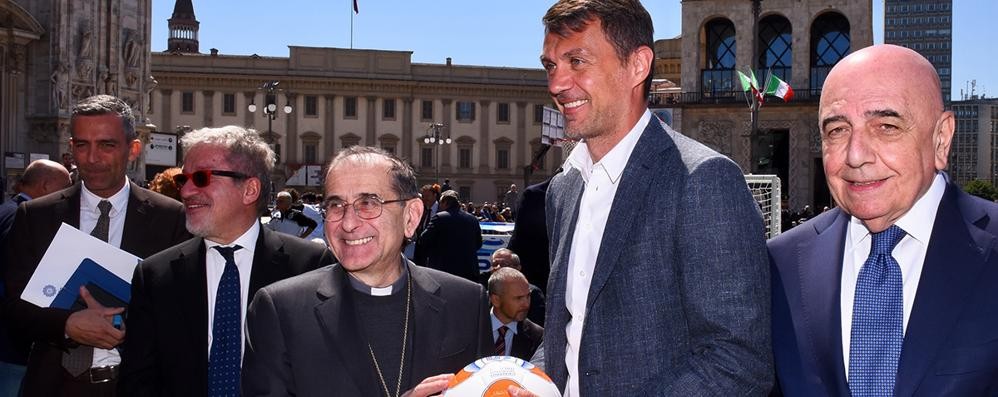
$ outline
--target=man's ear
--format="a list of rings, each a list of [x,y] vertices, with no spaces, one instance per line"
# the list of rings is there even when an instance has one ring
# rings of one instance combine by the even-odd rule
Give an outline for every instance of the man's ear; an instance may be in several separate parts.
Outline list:
[[[641,46],[634,51],[630,56],[628,62],[628,66],[630,73],[632,87],[643,91],[645,82],[650,74],[654,60],[654,51],[650,48],[646,46]]]
[[[257,203],[261,193],[261,182],[258,178],[253,177],[246,179],[243,183],[243,191],[242,203],[245,205],[249,205]]]
[[[138,158],[141,153],[142,149],[142,142],[138,139],[133,139],[129,144],[129,153],[128,157],[129,161],[134,161]]]
[[[935,159],[935,166],[937,170],[942,170],[946,168],[948,164],[948,154],[950,150],[952,141],[955,131],[955,117],[951,111],[944,111],[937,121],[935,130],[932,139],[933,150]]]
[[[407,200],[404,210],[404,236],[408,238],[418,237],[414,236],[416,228],[417,228],[421,219],[424,208],[422,201],[418,197]]]

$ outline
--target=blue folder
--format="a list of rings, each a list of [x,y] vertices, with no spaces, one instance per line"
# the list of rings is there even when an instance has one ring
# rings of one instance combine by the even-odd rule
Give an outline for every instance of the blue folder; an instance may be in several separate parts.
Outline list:
[[[88,291],[98,302],[107,307],[126,307],[130,299],[131,288],[128,281],[124,280],[89,258],[85,258],[80,264],[50,305],[50,307],[71,310],[81,309],[83,305],[79,295],[80,286],[87,286]]]

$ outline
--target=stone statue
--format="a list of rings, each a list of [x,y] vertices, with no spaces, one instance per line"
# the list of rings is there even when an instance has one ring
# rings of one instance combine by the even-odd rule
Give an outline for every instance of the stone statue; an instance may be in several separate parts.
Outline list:
[[[134,38],[135,37],[129,37],[126,42],[123,49],[123,55],[126,65],[133,68],[138,66],[139,56],[139,46]]]
[[[52,90],[52,98],[56,105],[56,110],[65,110],[68,104],[67,92],[68,74],[68,69],[64,64],[58,63],[51,76]]]
[[[80,41],[79,56],[81,58],[87,59],[91,58],[92,54],[92,31],[88,30],[82,32]]]

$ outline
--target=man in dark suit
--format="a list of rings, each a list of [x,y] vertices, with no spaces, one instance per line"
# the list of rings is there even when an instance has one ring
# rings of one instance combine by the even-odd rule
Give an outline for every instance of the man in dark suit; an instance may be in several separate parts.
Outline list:
[[[423,210],[411,166],[379,148],[354,146],[343,150],[329,164],[325,182],[326,238],[340,263],[275,283],[258,291],[248,310],[248,337],[243,376],[243,391],[246,396],[324,395],[353,396],[402,395],[410,389],[410,397],[423,397],[444,391],[454,372],[491,351],[485,294],[479,285],[439,271],[415,265],[402,256],[404,240],[413,236]]]
[[[484,285],[488,286],[488,281],[492,274],[500,268],[507,267],[513,268],[522,274],[522,268],[519,255],[507,248],[500,248],[493,252],[491,256],[491,268],[489,273],[482,273],[485,276]],[[537,286],[528,282],[530,301],[527,317],[533,322],[543,327],[545,312],[545,296],[542,290]]]
[[[648,111],[647,100],[654,54],[651,17],[637,0],[558,1],[543,18],[546,32],[541,61],[547,71],[549,92],[565,117],[565,136],[582,140],[569,155],[563,172],[551,179],[546,208],[552,263],[546,304],[545,371],[568,396],[761,395],[771,390],[772,369],[769,327],[769,291],[761,287],[769,279],[761,215],[738,167],[731,160],[668,128]]]
[[[84,99],[74,107],[71,122],[71,149],[77,162],[81,182],[61,191],[30,201],[19,207],[7,246],[7,298],[4,305],[4,322],[12,326],[13,331],[34,341],[22,390],[25,396],[94,396],[113,395],[120,361],[119,352],[114,349],[123,340],[124,332],[112,326],[112,317],[122,312],[123,308],[107,308],[97,304],[75,312],[52,308],[42,308],[18,299],[61,224],[66,223],[105,240],[142,259],[190,237],[185,228],[183,207],[177,201],[142,188],[128,181],[125,173],[127,164],[140,154],[142,146],[134,129],[134,119],[129,105],[120,99],[105,94]]]
[[[537,184],[528,186],[520,195],[514,228],[507,247],[518,255],[521,261],[522,271],[532,285],[540,287],[542,291],[546,291],[550,269],[545,210],[545,197],[550,181],[549,179]]]
[[[432,217],[419,238],[420,250],[426,254],[426,266],[477,282],[479,273],[477,252],[483,241],[479,222],[475,217],[461,209],[457,192],[452,189],[442,192],[439,204],[440,210]]]
[[[488,281],[489,300],[492,306],[490,312],[492,336],[494,343],[493,355],[499,355],[512,356],[529,361],[543,340],[543,328],[528,319],[527,315],[532,301],[529,285],[522,273],[512,267],[505,267],[494,270]]]
[[[182,141],[185,155],[183,171],[176,178],[187,213],[187,228],[195,237],[148,258],[137,267],[133,278],[132,299],[127,320],[119,392],[125,396],[158,395],[196,396],[219,395],[238,395],[240,358],[243,344],[243,317],[247,303],[260,288],[279,280],[332,263],[331,255],[325,246],[262,227],[257,214],[266,208],[275,155],[256,132],[233,126],[219,128],[204,128],[185,135]],[[225,368],[227,353],[235,358],[233,367]],[[224,298],[231,293],[234,299],[228,307]]]
[[[6,242],[8,234],[19,204],[69,187],[72,183],[69,173],[61,164],[50,160],[41,159],[32,162],[25,169],[23,174],[13,188],[17,194],[0,205],[0,277],[2,277],[6,263],[2,244]],[[0,395],[16,395],[20,388],[21,380],[26,370],[26,366],[30,344],[12,340],[6,327],[0,327]],[[0,297],[3,296],[4,285],[0,282]]]
[[[912,50],[888,44],[864,48],[839,61],[826,78],[819,105],[824,172],[838,207],[823,213],[769,242],[773,281],[773,338],[778,383],[784,395],[883,396],[968,396],[993,395],[998,389],[998,264],[998,205],[967,195],[944,174],[955,126],[954,114],[944,110],[938,75],[932,64]]]

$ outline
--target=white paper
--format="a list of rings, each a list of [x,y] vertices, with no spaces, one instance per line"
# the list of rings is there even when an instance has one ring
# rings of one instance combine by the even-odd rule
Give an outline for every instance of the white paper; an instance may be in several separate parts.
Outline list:
[[[89,258],[130,284],[135,266],[140,262],[140,258],[81,231],[63,222],[21,295],[21,299],[43,307],[49,307],[52,302],[83,260]]]

